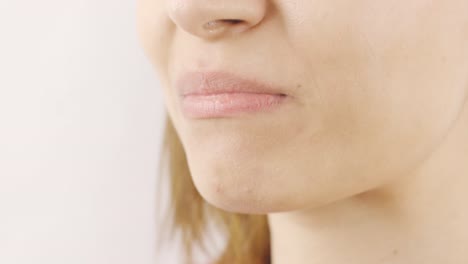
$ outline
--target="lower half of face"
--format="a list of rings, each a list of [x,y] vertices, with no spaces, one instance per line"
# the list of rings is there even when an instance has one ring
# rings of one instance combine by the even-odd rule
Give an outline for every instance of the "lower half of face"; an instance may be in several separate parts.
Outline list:
[[[196,187],[206,200],[216,206],[229,211],[249,213],[264,213],[294,210],[321,205],[375,188],[405,175],[424,161],[438,145],[453,125],[464,106],[468,75],[468,4],[464,1],[451,0],[439,2],[416,0],[403,3],[372,1],[297,1],[298,6],[276,3],[277,12],[252,32],[227,41],[221,40],[209,49],[220,49],[215,58],[218,66],[242,74],[258,76],[267,81],[281,83],[288,95],[280,105],[268,111],[258,111],[222,118],[195,119],[186,116],[174,86],[174,73],[209,50],[202,41],[179,29],[168,30],[165,23],[149,23],[149,17],[141,22],[143,43],[148,54],[157,67],[163,87],[167,108],[186,152],[190,170]],[[171,40],[155,43],[155,34],[161,34]]]

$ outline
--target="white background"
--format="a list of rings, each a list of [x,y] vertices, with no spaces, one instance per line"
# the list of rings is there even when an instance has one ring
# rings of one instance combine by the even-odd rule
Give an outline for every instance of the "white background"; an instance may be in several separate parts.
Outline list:
[[[157,254],[155,240],[158,232],[155,217],[157,168],[164,114],[162,97],[156,74],[140,48],[135,29],[135,2],[130,0],[10,0],[0,0],[0,264],[125,264],[176,263],[176,248],[169,248],[162,254]]]

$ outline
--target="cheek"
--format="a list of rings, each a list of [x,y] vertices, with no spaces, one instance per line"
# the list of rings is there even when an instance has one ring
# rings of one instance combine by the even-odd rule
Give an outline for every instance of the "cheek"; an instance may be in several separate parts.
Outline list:
[[[313,12],[316,16],[306,17],[299,15],[297,20],[286,20],[288,36],[297,58],[301,58],[308,67],[311,76],[308,82],[313,93],[313,102],[323,118],[323,126],[327,132],[326,136],[338,152],[332,154],[328,145],[322,152],[330,155],[331,163],[340,164],[333,175],[362,175],[360,184],[377,185],[415,166],[432,151],[448,132],[463,106],[466,95],[468,71],[468,45],[466,29],[468,24],[468,1],[447,1],[429,5],[427,1],[410,1],[405,4],[377,1],[361,1],[336,4],[341,1],[333,1],[328,4],[318,5]],[[304,1],[303,12],[313,10]],[[304,156],[312,150],[300,146]],[[291,9],[289,16],[294,16],[295,10]]]
[[[167,65],[170,59],[169,49],[171,44],[171,36],[175,28],[167,14],[165,7],[164,1],[160,0],[137,0],[137,12],[136,24],[139,41],[145,54],[154,67],[156,68],[158,73],[161,73],[161,77],[166,76]]]
[[[436,131],[447,127],[460,110],[465,94],[468,72],[468,45],[466,29],[468,24],[468,1],[442,1],[435,3],[419,0],[408,1],[401,3],[374,1],[345,1],[335,0],[321,4],[302,1],[296,1],[296,5],[284,5],[285,16],[297,18],[285,20],[289,39],[298,58],[303,58],[310,71],[311,90],[314,90],[314,102],[322,108],[327,128],[332,126],[347,131],[354,130],[358,131],[382,125],[400,127],[415,131],[419,130]],[[308,17],[302,13],[309,13]]]

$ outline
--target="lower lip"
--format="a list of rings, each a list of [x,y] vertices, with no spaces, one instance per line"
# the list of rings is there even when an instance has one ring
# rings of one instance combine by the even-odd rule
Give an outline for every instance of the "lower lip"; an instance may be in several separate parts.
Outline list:
[[[286,95],[274,94],[241,93],[240,93],[221,93],[223,94],[200,95],[187,95],[183,97],[182,104],[183,112],[187,117],[200,119],[205,118],[214,118],[235,116],[244,113],[251,113],[268,111],[278,107],[284,102],[287,97]]]

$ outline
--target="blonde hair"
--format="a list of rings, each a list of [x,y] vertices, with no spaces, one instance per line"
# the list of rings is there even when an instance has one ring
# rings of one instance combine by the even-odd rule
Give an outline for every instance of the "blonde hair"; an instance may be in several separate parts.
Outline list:
[[[214,220],[218,228],[225,230],[227,235],[226,246],[215,263],[220,264],[270,264],[270,241],[269,230],[266,215],[250,215],[227,212],[210,205],[202,198],[193,184],[184,150],[177,133],[170,119],[166,116],[165,132],[162,151],[161,150],[160,170],[163,165],[167,165],[170,185],[170,202],[169,209],[166,213],[164,225],[171,225],[166,227],[173,236],[176,231],[180,232],[185,252],[191,264],[194,246],[199,245],[206,252],[202,239],[206,229],[207,219]]]

